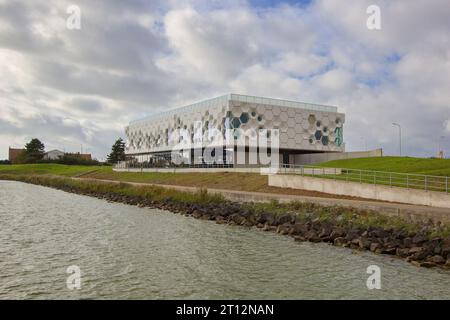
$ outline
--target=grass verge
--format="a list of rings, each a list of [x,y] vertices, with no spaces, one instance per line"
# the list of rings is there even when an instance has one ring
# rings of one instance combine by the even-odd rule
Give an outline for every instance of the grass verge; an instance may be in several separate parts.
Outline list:
[[[111,183],[96,181],[75,180],[70,178],[58,176],[30,175],[4,174],[0,174],[0,180],[5,180],[18,181],[60,189],[67,191],[103,194],[114,194],[133,197],[137,197],[150,200],[157,202],[163,202],[169,199],[179,203],[194,203],[198,204],[219,203],[225,201],[221,195],[216,195],[208,194],[206,190],[202,189],[195,193],[183,192],[167,188],[152,186],[134,186],[123,182],[117,183]]]
[[[71,177],[90,172],[97,170],[112,171],[112,167],[106,166],[93,166],[73,165],[51,164],[19,164],[15,165],[0,165],[0,174],[11,174],[34,175],[56,175],[68,177]]]
[[[450,176],[450,159],[435,159],[406,157],[371,157],[369,158],[360,158],[354,159],[336,160],[322,163],[318,166],[329,167],[379,171],[405,173],[418,174],[441,176]]]

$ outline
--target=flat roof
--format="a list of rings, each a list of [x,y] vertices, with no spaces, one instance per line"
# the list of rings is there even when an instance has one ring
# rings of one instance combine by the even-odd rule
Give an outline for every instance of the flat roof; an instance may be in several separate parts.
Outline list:
[[[332,112],[337,113],[339,109],[335,106],[308,103],[297,101],[270,98],[255,96],[236,94],[232,93],[205,100],[185,106],[171,109],[167,111],[158,113],[136,120],[130,122],[130,125],[140,123],[149,120],[173,115],[180,112],[191,112],[198,108],[207,107],[213,107],[222,103],[225,103],[229,101],[236,101],[261,104],[272,105],[283,107],[297,108],[316,111]]]

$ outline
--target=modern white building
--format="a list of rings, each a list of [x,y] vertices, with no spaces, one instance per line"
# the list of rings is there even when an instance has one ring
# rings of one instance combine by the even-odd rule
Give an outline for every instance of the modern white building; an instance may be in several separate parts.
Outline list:
[[[201,127],[207,140],[207,133],[214,129],[223,135],[224,142],[228,131],[237,140],[242,132],[252,129],[259,131],[266,129],[278,129],[279,135],[279,144],[280,162],[287,163],[296,163],[296,155],[331,152],[345,152],[345,145],[343,139],[343,127],[345,120],[345,115],[338,112],[338,107],[292,101],[234,94],[228,94],[222,96],[154,115],[132,122],[125,129],[127,140],[126,152],[127,156],[141,162],[164,158],[170,160],[170,153],[180,140],[178,136],[173,134],[178,130],[185,130],[190,132],[191,137],[195,141],[195,132]],[[233,163],[235,159],[233,155],[236,151],[236,147],[229,148],[223,141],[223,162]],[[273,138],[268,131],[267,136],[269,143]]]

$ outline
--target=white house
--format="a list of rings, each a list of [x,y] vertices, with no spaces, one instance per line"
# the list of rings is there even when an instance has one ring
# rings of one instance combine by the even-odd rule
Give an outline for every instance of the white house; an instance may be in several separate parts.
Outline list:
[[[59,150],[55,150],[57,149],[49,151],[45,153],[44,154],[43,159],[46,160],[57,160],[62,157],[63,157],[65,153]]]

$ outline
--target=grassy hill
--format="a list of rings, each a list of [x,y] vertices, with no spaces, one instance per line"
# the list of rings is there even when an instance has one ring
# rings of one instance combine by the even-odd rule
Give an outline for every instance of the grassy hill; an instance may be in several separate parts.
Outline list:
[[[0,178],[2,174],[29,175],[53,175],[69,177],[74,177],[83,174],[87,174],[83,177],[90,178],[128,182],[136,182],[188,186],[198,187],[219,188],[250,191],[265,191],[274,189],[267,185],[267,177],[256,173],[204,173],[200,174],[196,173],[182,173],[140,172],[114,172],[111,166],[84,166],[53,164],[25,164],[21,165],[0,165]]]
[[[37,175],[54,175],[72,177],[84,174],[86,178],[90,178],[128,182],[138,182],[211,188],[219,188],[246,191],[253,191],[295,194],[306,191],[281,189],[268,186],[267,176],[263,176],[257,173],[181,173],[175,174],[171,173],[145,172],[114,172],[110,166],[85,166],[50,164],[29,164],[25,165],[0,165],[0,174]],[[354,169],[372,170],[386,172],[409,173],[443,176],[450,176],[450,160],[414,158],[404,157],[375,157],[332,161],[321,164],[320,166]],[[415,177],[408,182],[409,187],[423,189],[426,183],[431,190],[441,191],[444,187],[444,180],[440,178],[432,179],[428,178],[426,182],[423,177]],[[328,175],[324,178],[332,178],[374,183],[373,172],[362,176],[357,172],[349,172],[334,176]],[[378,173],[376,179],[377,183],[405,187],[405,177],[401,175],[383,174]]]
[[[70,177],[85,173],[90,172],[94,170],[112,170],[111,167],[92,166],[72,165],[52,164],[29,164],[7,165],[0,165],[0,174],[38,174],[57,175]]]
[[[320,164],[319,166],[343,168],[353,169],[372,170],[389,172],[410,173],[443,176],[450,176],[450,159],[432,159],[424,158],[402,157],[373,157],[369,158],[363,158],[331,161]]]
[[[332,198],[339,198],[354,199],[354,197],[338,196],[312,191],[304,190],[288,189],[268,186],[268,176],[257,173],[219,172],[217,173],[183,173],[139,172],[114,172],[110,166],[78,166],[54,164],[27,164],[25,165],[0,165],[0,179],[11,179],[10,176],[55,176],[74,177],[84,173],[83,178],[109,180],[125,182],[135,182],[195,187],[200,188],[216,188],[233,190],[238,191],[248,191],[310,196],[316,196]]]

